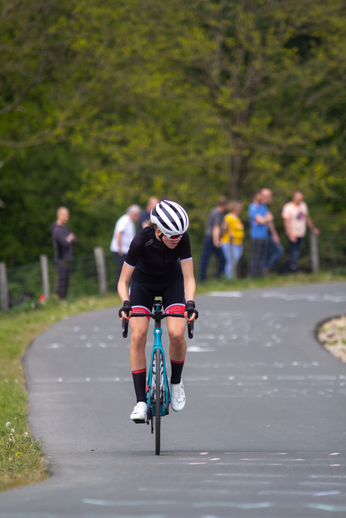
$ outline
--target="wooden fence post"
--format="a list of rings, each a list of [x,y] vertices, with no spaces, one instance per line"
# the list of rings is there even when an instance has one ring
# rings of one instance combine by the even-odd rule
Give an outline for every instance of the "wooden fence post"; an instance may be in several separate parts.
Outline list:
[[[45,298],[45,300],[48,300],[50,296],[49,278],[48,269],[48,260],[47,255],[42,254],[42,255],[38,256],[40,257],[40,262],[42,277],[43,287],[43,291]]]
[[[318,245],[318,237],[314,234],[311,231],[310,236],[310,254],[311,258],[312,270],[315,273],[319,272],[320,268],[319,262]]]
[[[97,270],[97,274],[100,294],[105,294],[107,291],[106,270],[105,259],[103,249],[102,247],[95,247],[94,250],[95,257]]]
[[[1,309],[6,312],[9,308],[8,286],[7,282],[6,263],[2,262],[0,264],[0,282],[1,304]]]

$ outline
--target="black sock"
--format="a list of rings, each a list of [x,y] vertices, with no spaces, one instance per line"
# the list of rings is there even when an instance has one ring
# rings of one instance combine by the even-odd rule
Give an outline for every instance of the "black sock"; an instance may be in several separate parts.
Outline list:
[[[137,403],[141,401],[146,402],[146,369],[144,368],[145,369],[135,370],[137,371],[132,371],[132,374],[134,385],[137,401]]]
[[[171,358],[171,383],[174,384],[179,384],[181,380],[181,376],[184,364],[184,360],[180,362],[174,361]]]

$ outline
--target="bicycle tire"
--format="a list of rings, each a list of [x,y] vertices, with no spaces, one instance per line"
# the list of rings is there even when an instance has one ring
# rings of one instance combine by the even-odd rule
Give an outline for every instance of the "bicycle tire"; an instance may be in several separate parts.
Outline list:
[[[156,399],[155,406],[156,404],[155,413],[155,454],[160,456],[161,442],[161,414],[160,410],[161,394],[161,386],[160,381],[161,377],[160,368],[161,361],[160,360],[161,353],[158,347],[155,352],[156,358],[156,371],[155,375],[156,383]]]

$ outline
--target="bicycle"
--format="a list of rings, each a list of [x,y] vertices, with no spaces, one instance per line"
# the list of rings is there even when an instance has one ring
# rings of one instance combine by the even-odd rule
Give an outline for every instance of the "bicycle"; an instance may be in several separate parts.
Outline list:
[[[162,299],[155,299],[153,307],[154,311],[151,313],[133,313],[130,318],[137,317],[148,317],[153,318],[155,322],[154,333],[154,342],[151,354],[151,359],[148,376],[146,389],[147,395],[147,417],[146,421],[147,425],[151,424],[151,433],[154,434],[154,419],[155,421],[155,454],[160,456],[161,444],[161,418],[169,414],[169,407],[171,400],[170,392],[165,362],[165,356],[161,340],[162,334],[161,321],[167,317],[180,317],[185,318],[183,313],[164,314],[163,309]],[[128,333],[128,320],[122,320],[122,334],[125,339]],[[193,338],[194,325],[193,322],[188,322],[188,335],[189,339]]]

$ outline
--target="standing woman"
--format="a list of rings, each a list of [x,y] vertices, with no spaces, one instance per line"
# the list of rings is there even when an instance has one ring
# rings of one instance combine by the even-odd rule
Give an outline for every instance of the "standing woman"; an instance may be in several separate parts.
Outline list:
[[[180,411],[184,408],[186,400],[183,382],[181,377],[187,349],[185,336],[186,319],[190,321],[196,320],[198,316],[194,301],[196,286],[195,282],[189,237],[187,231],[189,220],[186,211],[175,202],[165,200],[158,203],[150,214],[149,226],[145,228],[134,237],[124,263],[118,285],[118,292],[123,305],[119,312],[120,319],[129,318],[132,313],[150,313],[156,295],[162,296],[165,313],[185,313],[185,319],[167,318],[167,326],[170,342],[169,352],[171,363],[171,402],[173,411]],[[145,422],[147,413],[146,392],[146,362],[145,349],[150,317],[138,317],[130,319],[131,337],[130,362],[137,402],[130,416],[135,423]],[[131,293],[129,296],[129,285],[132,276]]]
[[[225,266],[225,275],[227,279],[231,279],[234,276],[233,269],[235,270],[238,262],[242,254],[243,248],[244,226],[239,217],[242,209],[242,203],[238,201],[232,201],[229,205],[229,213],[225,215],[223,226],[223,234],[221,238],[221,248],[225,258],[226,263]]]

